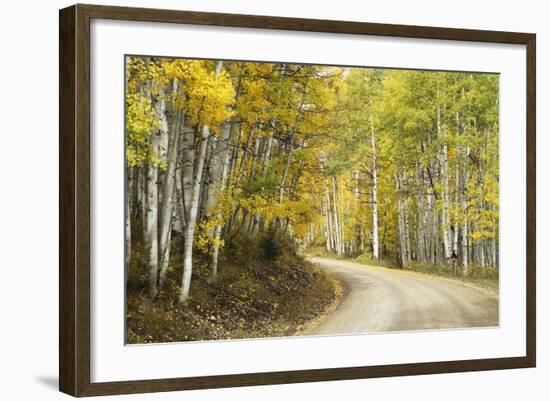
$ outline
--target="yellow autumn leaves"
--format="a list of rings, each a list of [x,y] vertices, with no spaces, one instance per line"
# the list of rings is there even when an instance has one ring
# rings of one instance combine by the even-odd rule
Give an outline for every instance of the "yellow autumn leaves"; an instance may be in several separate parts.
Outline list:
[[[222,123],[231,117],[232,111],[227,105],[231,103],[236,95],[229,75],[224,71],[217,72],[211,68],[214,62],[203,60],[166,59],[152,61],[142,57],[130,57],[127,61],[126,124],[127,144],[126,151],[127,165],[134,166],[145,161],[156,163],[153,159],[149,147],[149,138],[157,127],[162,116],[158,116],[151,101],[151,97],[161,100],[172,102],[172,108],[184,110],[189,126],[207,125],[214,134],[218,133],[219,128]],[[175,79],[178,81],[180,89],[168,97],[164,88]]]

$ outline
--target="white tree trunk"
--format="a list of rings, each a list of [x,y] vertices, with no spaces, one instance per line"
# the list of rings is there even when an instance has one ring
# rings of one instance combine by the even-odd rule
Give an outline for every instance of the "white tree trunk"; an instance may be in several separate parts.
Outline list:
[[[199,195],[200,195],[206,151],[210,134],[209,128],[205,125],[201,129],[199,148],[193,173],[192,184],[190,189],[191,195],[187,213],[185,234],[184,255],[184,263],[182,281],[179,299],[179,303],[184,303],[188,298],[191,280],[192,270],[192,259],[194,236],[198,212]]]
[[[464,220],[462,223],[462,261],[463,273],[466,277],[468,274],[468,267],[469,263],[468,250],[468,246],[469,240],[468,235],[468,224],[467,219],[464,215]]]
[[[160,236],[159,243],[160,271],[159,286],[163,286],[169,266],[170,242],[171,235],[173,208],[173,198],[175,179],[175,171],[179,136],[180,124],[182,117],[181,112],[172,110],[172,115],[175,121],[172,122],[169,132],[169,137],[167,153],[167,166],[162,191],[162,203],[160,219]],[[174,94],[178,91],[177,78],[174,78],[173,87],[172,89]]]
[[[462,266],[464,275],[468,275],[469,253],[469,242],[470,244],[468,225],[468,200],[466,188],[469,179],[469,175],[467,171],[467,166],[463,166],[462,179],[461,203],[462,225],[462,234],[461,232],[462,240]],[[467,146],[465,150],[465,157],[469,157],[469,149]]]
[[[335,229],[332,219],[332,210],[330,192],[330,188],[328,184],[328,179],[325,179],[326,197],[326,206],[327,204],[326,213],[326,221],[328,226],[329,240],[329,252],[336,252],[336,248]]]
[[[429,214],[427,220],[429,237],[428,256],[428,260],[430,260],[432,264],[437,264],[438,237],[437,218],[437,214],[435,206],[435,196],[433,192],[427,197],[428,205],[428,210]]]
[[[404,231],[405,249],[405,257],[407,264],[411,261],[411,251],[409,223],[409,212],[408,199],[405,199],[402,205],[404,217],[403,224]]]
[[[398,217],[398,231],[399,241],[400,259],[401,267],[407,267],[407,259],[406,255],[407,255],[405,235],[404,220],[404,212],[403,201],[399,196],[397,201]]]
[[[345,254],[346,250],[346,239],[344,235],[345,230],[344,229],[345,220],[343,214],[345,207],[345,203],[342,207],[343,201],[342,191],[341,185],[337,187],[338,204],[339,206],[337,210],[338,216],[340,234],[340,253],[341,255]]]
[[[286,185],[290,169],[292,157],[293,142],[294,138],[294,134],[292,131],[289,138],[288,151],[285,164],[285,167],[281,181],[280,188],[279,199],[279,203],[283,202],[286,189]]]
[[[257,136],[254,141],[253,154],[252,161],[250,169],[250,175],[249,177],[251,181],[256,175],[256,171],[259,157],[260,145],[260,138],[261,137]]]
[[[486,265],[485,250],[485,242],[484,240],[480,240],[478,244],[479,254],[479,262],[482,267],[485,267]]]
[[[340,223],[338,212],[337,192],[336,181],[334,176],[331,177],[332,183],[332,194],[333,200],[332,198],[333,210],[333,221],[334,225],[333,230],[334,228],[336,242],[335,246],[337,254],[341,256],[342,250],[342,243]]]
[[[442,219],[441,230],[442,228],[443,245],[444,255],[446,260],[449,260],[452,254],[450,228],[450,218],[449,214],[450,206],[449,185],[448,166],[448,145],[444,140],[440,148],[440,164],[442,188],[442,192],[443,202],[441,215]],[[441,118],[441,108],[439,104],[437,106],[437,124],[438,138],[442,139]]]
[[[227,179],[229,165],[230,151],[229,142],[234,128],[235,122],[228,122],[222,126],[221,134],[218,140],[214,156],[216,160],[212,169],[213,178],[211,188],[212,193],[209,198],[208,213],[211,213],[220,194],[222,194],[225,190]],[[216,215],[217,223],[212,234],[213,242],[210,262],[209,267],[209,272],[208,283],[215,283],[217,276],[219,251],[222,229],[222,222],[221,224],[222,215],[218,212]]]
[[[127,166],[126,168],[127,174],[126,192],[125,223],[125,265],[128,270],[131,259],[131,244],[132,240],[131,231],[131,203],[133,184],[133,173],[132,168]]]
[[[495,236],[492,238],[491,239],[491,252],[492,264],[494,267],[498,267],[499,263],[498,262],[498,250],[496,238],[497,232],[495,232]]]
[[[217,203],[217,199],[222,181],[223,172],[229,160],[229,142],[231,130],[231,123],[228,122],[222,125],[220,134],[213,149],[213,153],[210,159],[209,167],[210,175],[210,182],[208,194],[206,201],[206,216],[211,216]]]
[[[455,216],[453,223],[453,228],[452,232],[453,236],[452,248],[452,252],[454,255],[458,255],[458,251],[459,229],[459,225],[458,216]],[[455,194],[454,198],[455,206],[459,204],[460,183],[459,174],[459,169],[457,168],[455,172]]]
[[[267,137],[265,154],[263,159],[262,166],[261,174],[265,175],[268,171],[271,154],[273,139],[273,135],[271,134]],[[261,216],[256,212],[253,219],[253,223],[251,231],[251,238],[256,238],[259,230],[260,220]]]
[[[138,180],[139,179],[138,186],[139,196],[140,214],[142,225],[142,237],[145,241],[147,238],[146,224],[147,218],[147,167],[148,166],[144,165],[139,168]]]
[[[417,196],[417,259],[422,262],[426,262],[427,257],[426,242],[426,227],[427,223],[426,221],[425,200],[424,198],[425,196],[423,191],[425,186],[424,178],[422,173],[422,169],[419,162],[417,160],[416,172],[418,188],[421,188],[420,192]]]
[[[396,178],[397,200],[398,226],[399,251],[400,255],[400,263],[402,268],[406,267],[408,263],[407,252],[407,243],[405,231],[405,219],[404,202],[402,194],[402,183],[399,174],[396,174],[395,180]]]
[[[373,255],[374,259],[379,260],[379,244],[378,221],[378,182],[377,159],[376,139],[375,138],[374,131],[372,128],[372,121],[371,124],[371,139],[372,161],[372,179],[373,183],[372,190],[372,237]]]
[[[288,144],[288,149],[284,172],[281,181],[279,199],[279,203],[282,203],[284,198],[286,188],[286,184],[288,177],[290,169],[292,158],[292,154],[294,142],[294,137],[297,130],[300,119],[303,106],[304,106],[307,91],[308,83],[307,79],[304,85],[301,99],[300,103],[298,107],[298,111],[294,122],[293,127],[289,135]]]
[[[324,217],[324,225],[325,243],[325,247],[327,251],[327,252],[331,252],[330,233],[330,226],[328,220],[329,216],[328,213],[328,209],[326,206],[325,200],[321,199],[321,205],[322,213]]]
[[[148,256],[149,284],[149,293],[151,298],[155,300],[157,293],[158,269],[158,188],[157,184],[158,176],[158,166],[152,163],[150,163],[147,168],[147,201],[146,226],[146,232]]]
[[[146,228],[146,241],[148,249],[149,283],[149,291],[151,299],[155,300],[158,290],[158,275],[159,271],[158,256],[158,237],[159,195],[158,190],[159,170],[158,165],[154,162],[149,162],[147,168],[147,205]],[[155,113],[159,121],[159,125],[158,130],[151,135],[151,151],[154,159],[159,159],[160,145],[161,140],[166,134],[167,128],[165,115],[166,105],[164,97],[164,91],[160,90],[158,95],[154,104]]]
[[[266,174],[268,170],[270,161],[272,146],[273,140],[273,136],[274,135],[270,134],[267,138],[265,155],[264,156],[262,168],[262,174]]]

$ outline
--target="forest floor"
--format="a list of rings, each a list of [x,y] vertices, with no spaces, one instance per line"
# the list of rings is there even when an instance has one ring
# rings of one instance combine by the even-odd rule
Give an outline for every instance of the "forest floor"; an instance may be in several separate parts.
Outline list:
[[[499,296],[494,290],[480,287],[452,279],[397,269],[362,264],[341,259],[311,258],[311,261],[339,279],[345,288],[343,300],[335,310],[310,329],[302,333],[307,335],[348,334],[353,333],[422,330],[479,327],[493,327],[499,325]]]
[[[181,260],[176,253],[171,259],[175,268],[170,272],[163,290],[155,302],[150,301],[146,291],[147,274],[145,270],[136,268],[140,261],[140,250],[133,252],[133,264],[130,268],[127,289],[127,344],[234,339],[291,336],[308,329],[321,316],[333,311],[341,298],[341,286],[336,278],[300,256],[285,250],[275,260],[267,261],[256,245],[248,243],[227,244],[219,260],[220,269],[217,282],[211,285],[207,284],[207,260],[199,254],[195,256],[190,296],[185,305],[181,306],[176,302],[181,274]]]

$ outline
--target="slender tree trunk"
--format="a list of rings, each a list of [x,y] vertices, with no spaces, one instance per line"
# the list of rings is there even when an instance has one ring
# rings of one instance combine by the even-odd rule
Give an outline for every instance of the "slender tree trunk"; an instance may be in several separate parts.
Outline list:
[[[212,151],[212,155],[210,159],[208,168],[209,172],[209,186],[208,195],[205,201],[205,217],[207,218],[212,215],[216,206],[222,182],[223,172],[226,168],[229,161],[229,143],[231,131],[231,123],[229,122],[222,125],[221,131],[215,147]]]
[[[334,175],[331,178],[332,182],[332,186],[333,208],[333,214],[334,228],[336,240],[336,251],[338,255],[342,255],[342,240],[341,235],[340,220],[338,214],[337,190],[336,181]]]
[[[486,266],[485,247],[485,240],[480,240],[478,244],[479,256],[479,262],[482,267],[484,267]]]
[[[195,153],[194,132],[184,128],[184,132],[182,136],[183,146],[183,163],[182,175],[184,198],[185,203],[184,207],[186,216],[186,226],[184,232],[184,257],[182,278],[179,297],[179,301],[182,305],[188,299],[192,274],[193,260],[193,252],[194,236],[198,213],[200,195],[202,190],[206,155],[210,136],[210,132],[207,125],[203,125],[198,136],[198,151],[195,158]],[[223,64],[221,61],[216,64],[215,76],[220,75]]]
[[[154,300],[157,294],[158,268],[158,189],[157,185],[158,175],[158,166],[150,162],[147,168],[147,204],[146,227],[146,233],[148,256],[149,284],[149,296]]]
[[[468,241],[469,243],[468,234],[468,223],[466,218],[465,216],[462,225],[462,261],[463,275],[467,276],[468,274],[469,257],[468,254]]]
[[[198,218],[204,217],[208,218],[210,214],[208,210],[214,189],[210,189],[214,182],[213,163],[215,158],[216,148],[219,139],[213,135],[209,135],[203,172],[201,191],[199,197],[199,207]]]
[[[179,224],[179,228],[182,234],[182,238],[184,238],[183,233],[184,235],[186,224],[186,218],[185,207],[183,185],[182,168],[181,166],[176,169],[176,181],[177,203],[177,213]]]
[[[219,165],[216,164],[214,192],[213,197],[214,199],[225,191],[229,166],[230,151],[229,142],[236,123],[234,122],[227,122],[222,128],[222,133],[218,141],[218,145],[215,156],[219,158]],[[208,282],[211,284],[215,282],[217,278],[219,252],[222,229],[222,216],[219,211],[216,216],[217,223],[214,230],[213,237],[213,242],[209,270]]]
[[[326,208],[326,222],[328,227],[329,241],[328,248],[329,252],[336,252],[336,242],[334,236],[335,229],[332,220],[332,210],[330,192],[330,188],[328,184],[328,179],[325,178],[325,186]]]
[[[329,220],[329,214],[327,205],[325,200],[321,199],[321,206],[325,224],[324,225],[325,241],[325,245],[327,252],[332,252],[331,241],[330,224],[328,218]]]
[[[162,287],[164,284],[169,265],[171,229],[172,228],[173,202],[172,200],[174,191],[176,161],[178,146],[180,124],[182,117],[180,111],[173,110],[174,105],[172,103],[171,115],[174,120],[170,126],[168,147],[167,154],[167,166],[162,191],[162,206],[160,212],[160,238],[159,242],[160,270],[159,286]],[[178,85],[177,78],[174,78],[172,89],[174,97],[178,90]]]
[[[179,299],[180,303],[184,303],[188,298],[191,280],[192,270],[192,260],[194,236],[198,212],[198,204],[201,187],[206,151],[210,134],[208,127],[204,125],[201,131],[199,141],[199,149],[196,162],[194,168],[194,174],[190,191],[191,195],[190,203],[188,207],[186,222],[184,253],[184,265]]]
[[[416,167],[417,187],[419,188],[419,192],[417,196],[417,256],[418,260],[422,262],[426,262],[427,257],[426,242],[426,215],[424,197],[424,184],[425,184],[422,173],[422,169],[419,162],[417,160]]]
[[[131,228],[131,209],[134,186],[133,183],[133,168],[126,163],[125,164],[126,179],[125,196],[125,246],[124,250],[125,254],[125,264],[126,274],[128,274],[131,258],[131,245],[132,241]],[[126,87],[128,86],[129,76],[129,63],[125,63],[125,73],[126,79],[125,83]],[[124,145],[127,146],[127,143]]]
[[[398,198],[397,202],[398,214],[398,226],[399,246],[400,264],[402,268],[407,266],[407,260],[406,253],[407,255],[406,247],[404,223],[404,214],[403,199]]]
[[[469,175],[467,171],[467,166],[464,164],[462,174],[461,202],[462,226],[462,234],[461,232],[462,240],[462,265],[463,273],[466,277],[468,275],[469,253],[468,251],[469,247],[468,245],[470,241],[469,237],[468,226],[468,211],[467,184],[469,179]],[[470,148],[466,147],[465,152],[464,159],[469,157],[469,149]]]
[[[451,258],[452,251],[451,247],[450,222],[449,210],[450,210],[449,182],[448,169],[448,146],[445,138],[440,148],[440,167],[441,171],[442,193],[443,200],[442,211],[442,232],[444,256],[447,261]],[[441,108],[439,104],[437,106],[437,124],[438,138],[442,138]]]
[[[193,196],[193,183],[195,174],[194,169],[194,131],[189,127],[184,127],[182,133],[182,166],[181,170],[183,199],[183,205],[185,220],[185,227],[183,232],[184,242],[184,260],[184,269],[182,285],[182,292],[185,287],[185,296],[184,300],[187,298],[191,274],[191,270],[190,266],[192,262],[192,247],[194,231],[194,223],[190,222],[192,200]]]
[[[301,116],[302,109],[304,105],[308,84],[307,79],[303,88],[301,100],[298,109],[296,117],[291,132],[289,133],[288,144],[288,149],[284,172],[282,177],[280,186],[279,203],[283,203],[286,188],[286,184],[290,169],[292,158],[292,154],[294,142],[294,137],[297,130],[298,126]]]
[[[378,216],[378,176],[377,155],[376,140],[372,123],[372,118],[370,122],[371,126],[371,139],[372,161],[372,179],[373,183],[372,188],[372,237],[373,255],[374,259],[378,260],[380,259],[379,250]]]
[[[158,277],[159,269],[158,258],[159,254],[158,243],[158,235],[159,195],[158,190],[159,172],[159,168],[156,162],[149,162],[147,168],[147,206],[146,233],[148,253],[149,283],[149,292],[151,299],[155,300],[158,290]],[[151,146],[152,158],[158,160],[160,157],[159,153],[160,144],[162,139],[166,134],[167,128],[167,124],[165,116],[166,104],[164,97],[164,91],[160,90],[154,103],[155,112],[160,123],[158,130],[153,133],[151,137]]]
[[[405,199],[402,205],[404,218],[403,225],[404,230],[405,250],[405,257],[407,264],[411,261],[411,245],[410,234],[409,225],[410,227],[409,220],[409,203],[408,199]]]
[[[452,232],[453,236],[452,249],[452,255],[458,255],[458,251],[459,229],[459,221],[457,213],[454,213],[453,219]],[[455,190],[454,199],[455,205],[459,205],[460,182],[458,166],[455,171]],[[454,267],[456,268],[456,261],[452,261],[455,265]],[[457,274],[456,270],[454,273]]]
[[[247,158],[252,141],[254,137],[254,126],[250,130],[239,164],[239,167],[235,169],[234,176],[234,187],[238,190],[242,178],[245,174],[245,169]],[[239,225],[236,231],[234,229],[234,228],[237,223],[237,219],[239,210],[238,206],[238,202],[234,202],[232,206],[230,217],[229,221],[227,225],[227,232],[231,232],[234,231],[235,236],[241,229],[242,225]]]
[[[125,198],[126,196],[125,219],[125,263],[126,269],[129,269],[131,258],[131,245],[132,241],[131,226],[131,217],[132,213],[131,206],[133,183],[133,169],[127,166],[126,168],[127,174],[127,184]]]
[[[286,184],[288,177],[290,169],[292,157],[292,152],[294,136],[294,132],[291,132],[289,136],[288,150],[283,174],[280,185],[279,199],[279,203],[282,203],[284,199],[286,188]]]
[[[147,239],[147,212],[148,208],[147,201],[147,165],[140,166],[139,182],[140,202],[140,206],[142,229],[142,237],[145,242]]]
[[[399,252],[400,260],[400,264],[402,268],[406,267],[408,263],[407,252],[407,243],[405,231],[405,210],[403,197],[402,192],[402,180],[398,174],[396,174],[396,184],[397,194],[396,192],[397,200],[398,226]]]
[[[268,171],[271,154],[273,139],[273,135],[271,134],[267,137],[265,149],[265,153],[263,158],[261,174],[265,175]],[[255,213],[253,220],[253,223],[251,231],[251,238],[255,239],[258,233],[260,221],[260,217],[259,213]]]
[[[496,237],[497,235],[496,229],[494,235],[491,239],[491,252],[492,266],[497,267],[498,267],[498,249]]]
[[[266,174],[268,170],[270,161],[272,145],[273,141],[273,136],[271,133],[267,138],[265,154],[263,160],[262,170],[262,174]]]
[[[260,143],[260,138],[261,137],[257,136],[254,141],[253,154],[251,166],[250,171],[250,175],[249,177],[251,181],[256,175],[256,171],[259,157]]]
[[[346,250],[346,239],[344,235],[344,226],[345,222],[343,214],[343,211],[345,207],[345,203],[343,201],[341,185],[337,185],[337,191],[336,191],[338,202],[339,207],[337,209],[338,223],[339,227],[340,245],[340,253],[341,255],[345,254]]]

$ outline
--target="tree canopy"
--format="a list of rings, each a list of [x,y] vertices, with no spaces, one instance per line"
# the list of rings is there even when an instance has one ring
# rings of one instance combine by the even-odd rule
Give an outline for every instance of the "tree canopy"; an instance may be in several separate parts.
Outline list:
[[[154,299],[164,283],[165,274],[171,269],[170,253],[176,251],[184,254],[179,302],[185,303],[191,287],[194,252],[210,255],[210,282],[216,282],[219,254],[228,239],[239,237],[273,243],[274,237],[287,239],[299,252],[319,245],[338,255],[368,254],[373,260],[389,259],[404,267],[412,263],[453,265],[458,274],[468,274],[469,265],[498,266],[499,134],[498,75],[463,72],[446,72],[227,61],[179,59],[131,56],[126,58],[126,159],[127,193],[126,216],[126,255],[128,264],[137,245],[145,247],[147,255],[142,267],[149,272],[149,294]]]

